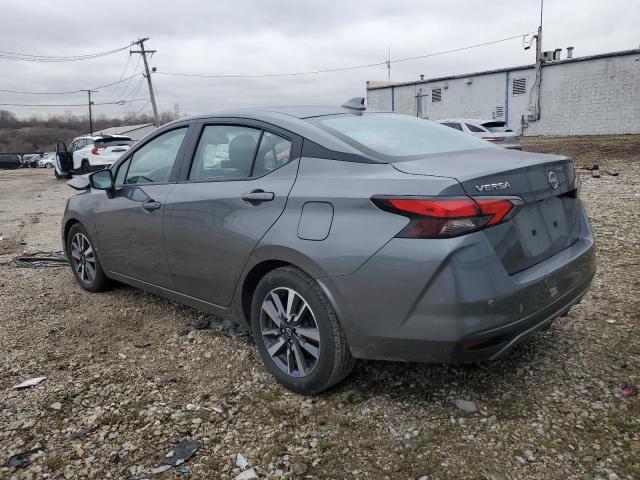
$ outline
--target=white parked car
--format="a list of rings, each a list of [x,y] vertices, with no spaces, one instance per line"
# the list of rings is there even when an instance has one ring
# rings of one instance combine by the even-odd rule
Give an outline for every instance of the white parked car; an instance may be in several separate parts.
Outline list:
[[[43,168],[53,168],[55,165],[55,154],[53,153],[45,153],[42,158],[41,157],[38,161],[38,167]]]
[[[462,119],[444,119],[437,121],[442,124],[490,142],[505,148],[520,150],[523,149],[519,143],[519,135],[507,127],[504,121],[494,120]]]
[[[81,173],[84,174],[96,170],[108,167],[117,161],[131,146],[133,142],[130,137],[115,135],[113,136],[105,135],[99,136],[83,136],[75,138],[68,148],[61,148],[61,141],[59,141],[56,150],[56,162],[55,169],[57,178],[61,176],[63,172]],[[61,152],[65,158],[61,160],[66,163],[63,169],[59,163]]]

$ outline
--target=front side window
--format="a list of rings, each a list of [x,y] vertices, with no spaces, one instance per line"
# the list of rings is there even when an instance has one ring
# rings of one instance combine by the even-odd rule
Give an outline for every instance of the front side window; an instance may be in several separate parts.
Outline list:
[[[168,182],[181,145],[185,136],[187,131],[187,127],[177,129],[173,130],[154,138],[143,146],[132,155],[125,182],[127,184],[164,183]]]
[[[234,180],[248,178],[251,174],[251,170],[261,134],[261,130],[248,127],[232,125],[211,125],[205,126],[196,150],[189,176],[189,180],[201,181],[226,180]]]
[[[129,158],[118,167],[117,173],[115,177],[115,182],[114,182],[116,186],[120,186],[124,185],[127,172],[128,169],[130,164],[131,159]]]
[[[349,114],[321,117],[314,121],[320,126],[342,140],[367,153],[371,152],[374,156],[403,157],[408,157],[449,152],[488,148],[497,148],[491,144],[438,123],[406,115],[381,113],[366,113],[362,115],[353,115]]]

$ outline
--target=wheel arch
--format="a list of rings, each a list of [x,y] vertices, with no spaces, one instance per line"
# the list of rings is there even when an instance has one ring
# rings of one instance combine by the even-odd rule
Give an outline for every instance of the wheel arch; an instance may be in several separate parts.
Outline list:
[[[300,270],[310,277],[314,279],[325,277],[326,273],[311,259],[297,251],[292,249],[280,247],[265,246],[255,251],[253,256],[246,268],[246,273],[242,278],[240,283],[238,309],[239,316],[245,322],[247,326],[251,326],[251,304],[255,290],[258,284],[263,277],[273,270],[287,266],[291,266]]]

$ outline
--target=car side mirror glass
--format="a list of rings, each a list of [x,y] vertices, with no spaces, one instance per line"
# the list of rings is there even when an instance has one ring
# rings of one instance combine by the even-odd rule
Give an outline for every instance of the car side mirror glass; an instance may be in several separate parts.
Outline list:
[[[105,169],[94,173],[89,177],[91,186],[92,188],[100,190],[110,190],[114,188],[114,181],[112,171],[109,169]]]

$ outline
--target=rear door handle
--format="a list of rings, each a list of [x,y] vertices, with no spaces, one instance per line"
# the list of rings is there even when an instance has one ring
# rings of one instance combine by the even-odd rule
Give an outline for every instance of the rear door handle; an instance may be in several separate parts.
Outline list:
[[[147,211],[150,212],[157,209],[161,208],[161,204],[162,203],[151,200],[148,201],[142,204],[142,208]]]
[[[240,197],[246,201],[253,204],[257,204],[262,202],[274,200],[275,196],[274,192],[266,192],[260,189],[245,193]]]

